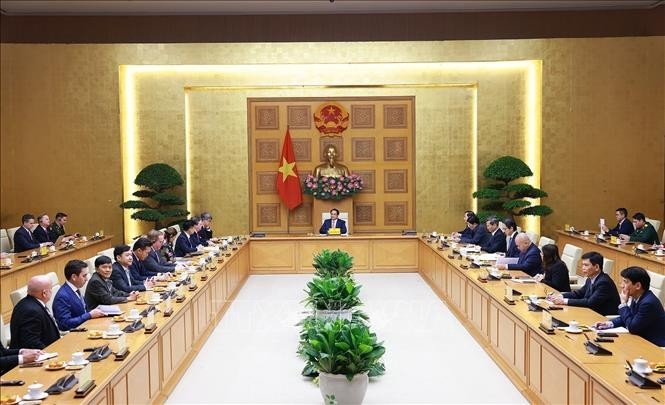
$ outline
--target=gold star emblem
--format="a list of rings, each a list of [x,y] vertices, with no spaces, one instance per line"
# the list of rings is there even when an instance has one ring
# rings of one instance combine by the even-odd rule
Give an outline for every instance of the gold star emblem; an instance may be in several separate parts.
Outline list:
[[[291,163],[289,163],[283,156],[282,164],[278,169],[278,171],[282,173],[283,177],[283,182],[285,182],[289,176],[297,177],[293,169],[295,167],[296,163],[295,161]]]

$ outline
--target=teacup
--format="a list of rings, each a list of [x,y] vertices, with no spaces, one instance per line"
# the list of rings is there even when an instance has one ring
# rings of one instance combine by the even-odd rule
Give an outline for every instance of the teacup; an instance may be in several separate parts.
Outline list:
[[[641,250],[644,250],[645,248],[643,244],[638,244],[637,248]]]
[[[120,332],[120,327],[118,324],[114,323],[112,323],[108,328],[108,333],[111,334],[119,334]]]
[[[539,299],[537,295],[530,295],[529,298],[531,302],[536,303],[537,303]]]
[[[130,318],[137,318],[141,315],[139,315],[139,310],[134,308],[132,309],[130,309],[129,314]]]
[[[580,330],[579,326],[579,322],[573,320],[569,322],[569,330],[572,331],[578,331]]]
[[[28,395],[32,398],[39,398],[43,396],[44,390],[44,385],[39,383],[35,383],[28,386]]]
[[[81,237],[81,240],[84,242],[88,241],[87,240],[87,238],[85,235]]]
[[[51,245],[49,248],[49,251],[52,252],[56,252],[56,247],[55,245]]]
[[[656,251],[656,255],[661,256],[665,255],[665,251],[663,249],[659,249]]]
[[[640,373],[644,373],[648,369],[649,361],[641,358],[638,358],[633,360],[633,369],[638,372]]]
[[[74,352],[76,353],[72,353],[72,358],[71,362],[74,364],[79,364],[83,363],[84,357],[84,353],[82,352]]]
[[[583,234],[586,236],[590,235],[589,234],[589,231],[587,230],[585,230]]]
[[[150,300],[152,302],[156,302],[160,301],[161,297],[159,293],[153,293],[152,295],[151,293]]]
[[[177,283],[175,282],[169,282],[167,285],[167,289],[170,290],[175,290],[177,287]]]
[[[431,231],[431,235],[432,237],[436,237],[438,236],[438,232],[434,231],[432,233]]]

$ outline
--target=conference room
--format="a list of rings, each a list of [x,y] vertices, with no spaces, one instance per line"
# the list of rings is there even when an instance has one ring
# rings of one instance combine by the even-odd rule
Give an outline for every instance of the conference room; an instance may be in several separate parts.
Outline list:
[[[661,319],[665,297],[665,76],[665,7],[660,1],[492,2],[414,1],[258,1],[34,2],[1,0],[0,334],[3,352],[1,404],[38,400],[47,403],[662,403],[665,359]],[[337,334],[326,353],[319,344],[324,333]],[[362,335],[361,348],[343,339]],[[648,321],[633,323],[639,307]],[[29,315],[40,311],[41,328]]]

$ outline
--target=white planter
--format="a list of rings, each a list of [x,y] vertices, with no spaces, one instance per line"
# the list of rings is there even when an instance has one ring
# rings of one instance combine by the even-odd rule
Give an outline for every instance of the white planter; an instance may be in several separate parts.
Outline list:
[[[352,317],[352,310],[315,310],[315,318],[329,320],[334,321],[338,319],[343,319],[351,321]]]
[[[334,395],[338,405],[344,405],[361,404],[367,391],[368,383],[368,374],[366,373],[355,375],[352,381],[348,381],[345,375],[322,373],[319,374],[319,387],[325,403],[327,397]]]

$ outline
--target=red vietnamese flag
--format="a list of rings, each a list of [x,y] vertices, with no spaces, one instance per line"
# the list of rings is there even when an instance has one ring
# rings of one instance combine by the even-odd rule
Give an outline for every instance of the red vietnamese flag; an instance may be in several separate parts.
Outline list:
[[[290,210],[298,206],[302,203],[302,192],[295,160],[295,156],[290,134],[287,127],[283,146],[280,165],[278,169],[277,180],[277,189],[280,196],[288,208]]]

